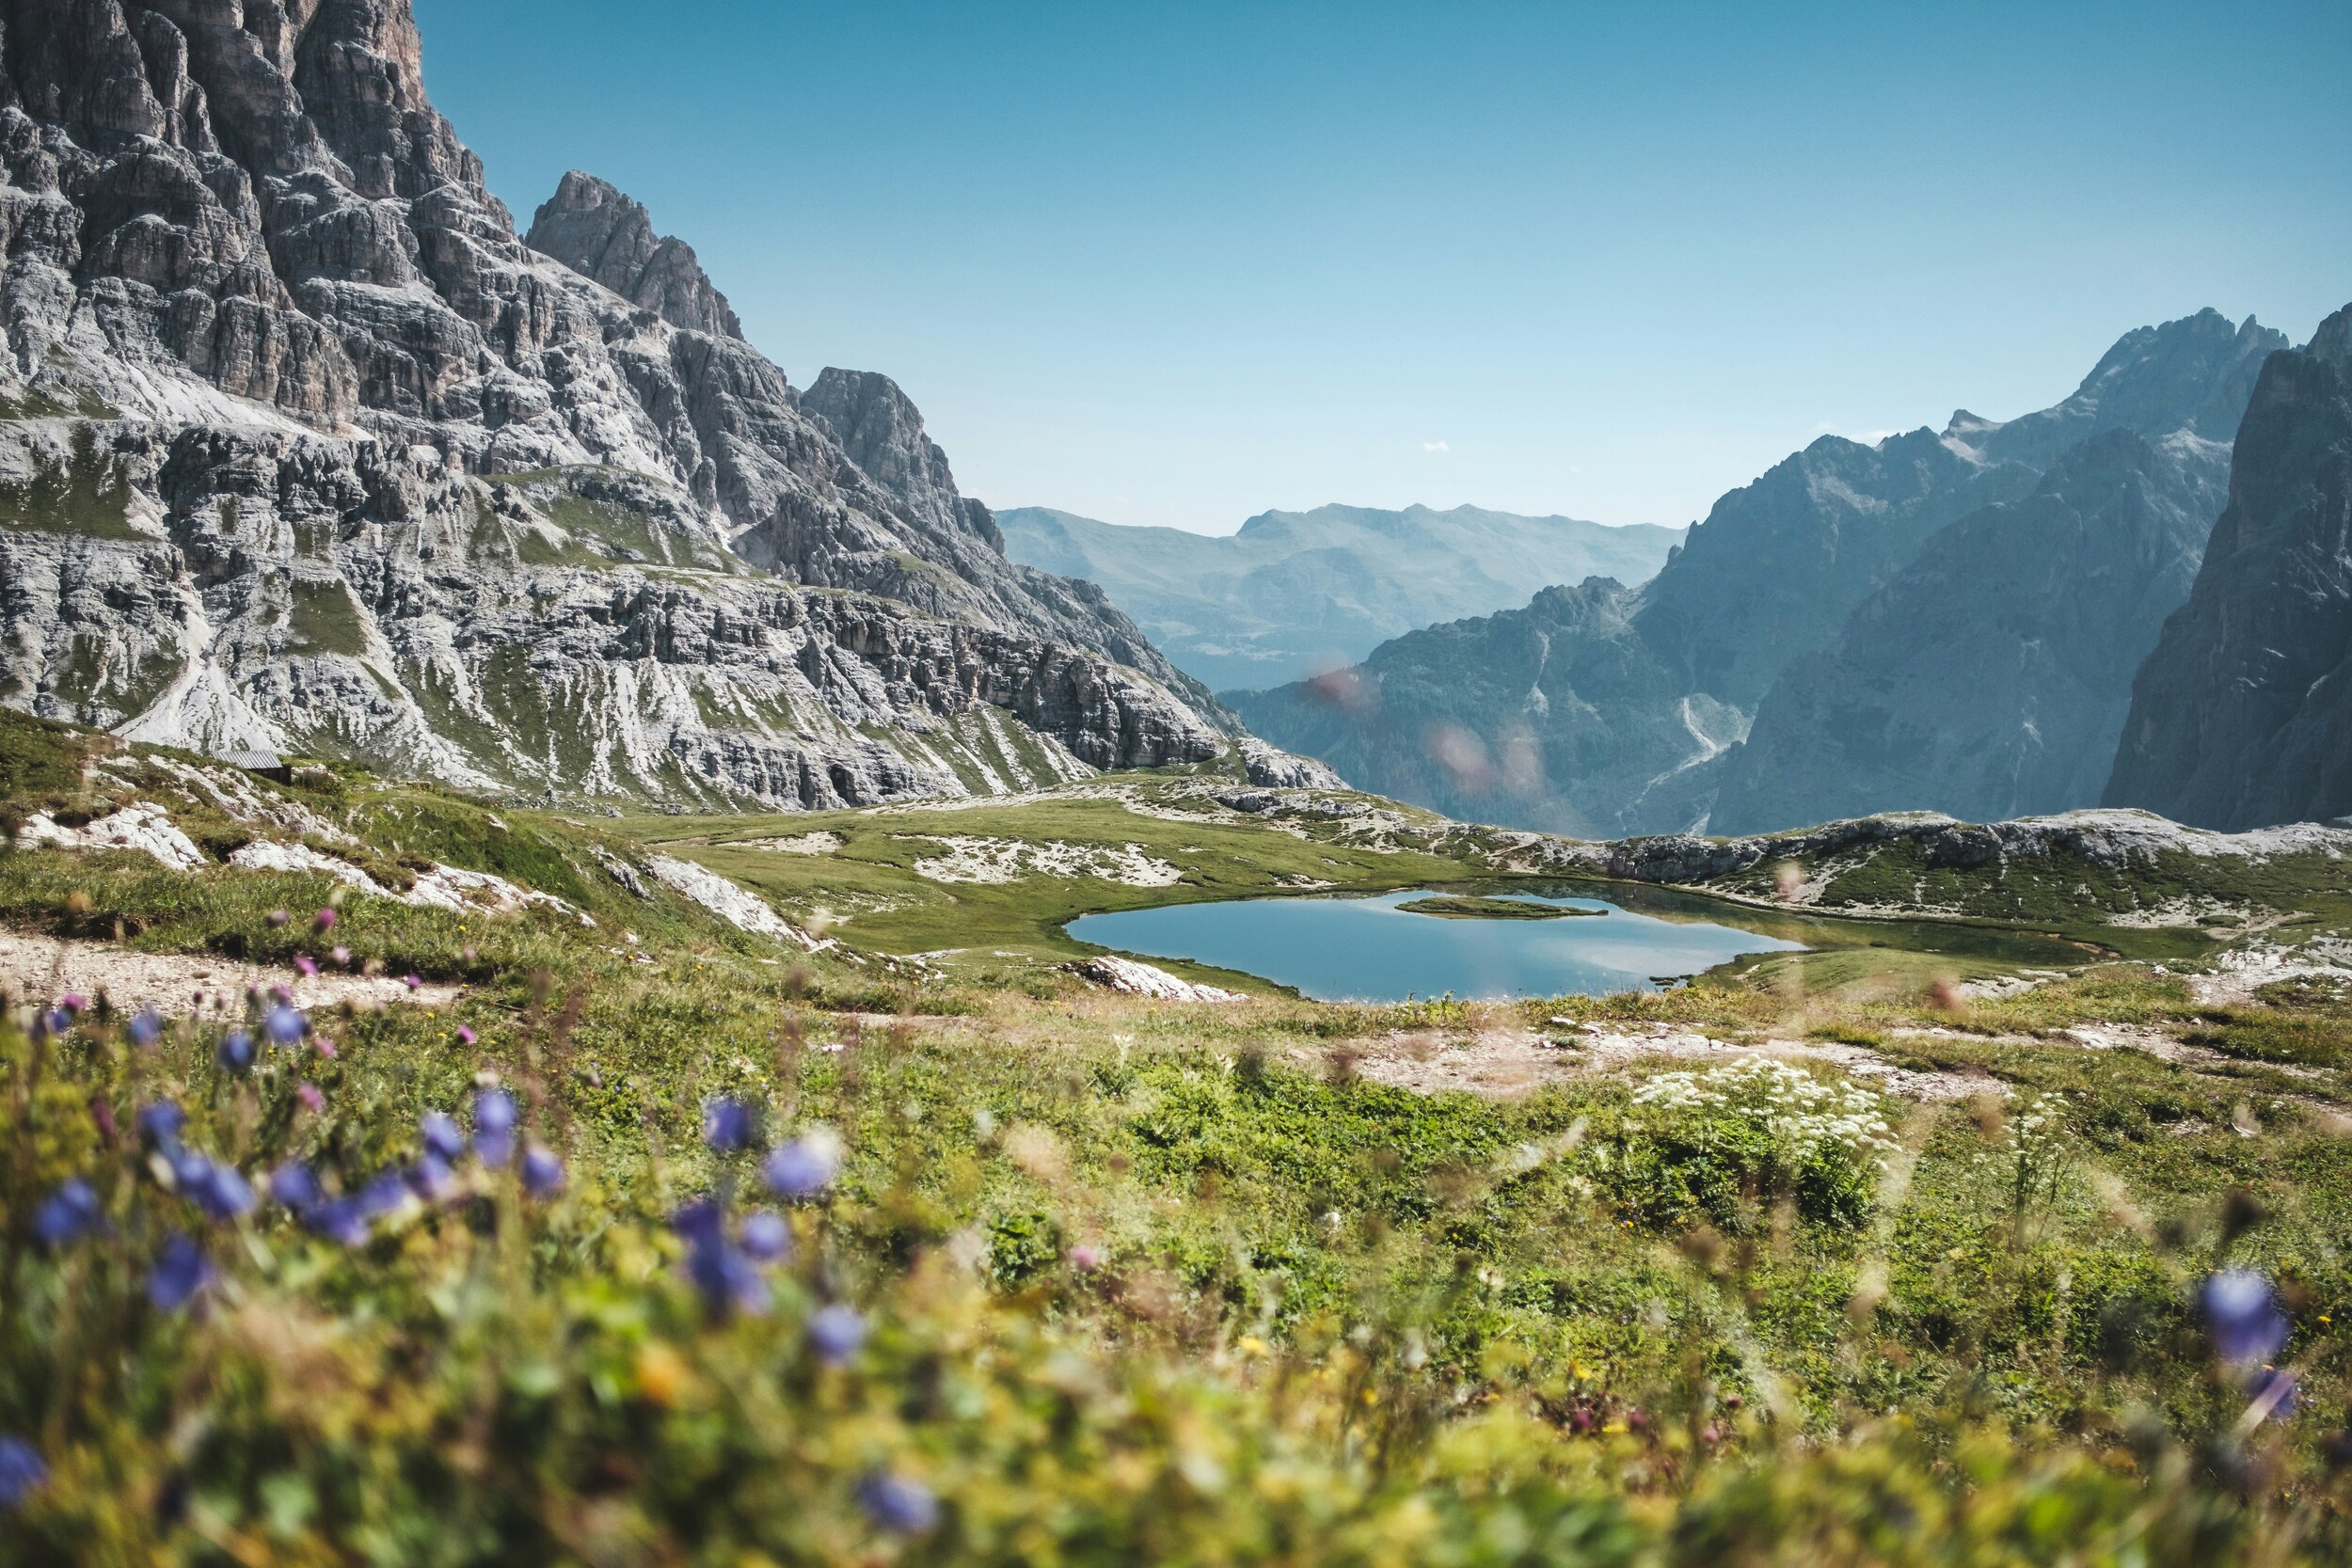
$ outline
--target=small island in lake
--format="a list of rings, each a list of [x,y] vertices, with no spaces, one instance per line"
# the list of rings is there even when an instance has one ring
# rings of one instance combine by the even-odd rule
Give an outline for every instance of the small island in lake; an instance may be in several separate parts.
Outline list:
[[[1607,911],[1469,895],[1444,895],[1420,899],[1398,906],[1399,911],[1449,919],[1549,920],[1606,915]]]

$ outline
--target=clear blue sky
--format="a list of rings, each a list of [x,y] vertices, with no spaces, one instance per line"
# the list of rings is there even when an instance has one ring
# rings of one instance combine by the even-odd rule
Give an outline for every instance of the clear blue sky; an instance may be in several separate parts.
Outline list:
[[[698,250],[760,344],[803,386],[827,363],[890,372],[921,404],[966,490],[991,501],[1225,532],[1262,509],[1422,501],[1678,525],[1823,430],[1861,435],[1943,421],[1957,405],[2005,418],[2062,397],[2122,330],[2208,306],[2275,324],[2298,341],[2352,295],[2352,6],[2342,0],[1920,5],[1390,3],[920,3],[916,0],[419,0],[429,87],[523,221],[571,166],[625,187]]]

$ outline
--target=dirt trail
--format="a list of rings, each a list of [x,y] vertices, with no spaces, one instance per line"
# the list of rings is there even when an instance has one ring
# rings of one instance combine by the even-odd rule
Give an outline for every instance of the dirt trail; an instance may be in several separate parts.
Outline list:
[[[1590,1079],[1645,1061],[1721,1063],[1755,1057],[1826,1061],[1884,1092],[1912,1100],[1943,1103],[2010,1092],[1996,1078],[1971,1072],[1922,1072],[1899,1068],[1863,1047],[1813,1041],[1772,1040],[1751,1045],[1730,1043],[1659,1026],[1647,1032],[1624,1033],[1593,1026],[1556,1028],[1548,1032],[1511,1028],[1482,1029],[1468,1034],[1402,1033],[1343,1046],[1359,1073],[1372,1081],[1425,1093],[1454,1090],[1495,1098],[1515,1098],[1553,1084]]]
[[[412,993],[401,979],[328,973],[308,979],[293,970],[244,963],[211,956],[151,955],[105,942],[69,941],[0,930],[0,991],[18,1000],[53,1000],[72,992],[91,996],[103,990],[119,1008],[154,1007],[172,1016],[195,1011],[199,990],[209,1010],[215,996],[226,995],[233,1006],[248,987],[284,987],[305,1010],[335,1007],[347,1001],[367,1010],[406,1001],[436,1007],[447,1006],[460,995],[459,987],[429,984]]]

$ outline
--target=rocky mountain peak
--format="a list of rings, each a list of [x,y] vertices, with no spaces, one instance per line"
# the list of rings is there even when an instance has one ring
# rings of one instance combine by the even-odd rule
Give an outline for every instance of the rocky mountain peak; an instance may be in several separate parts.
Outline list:
[[[2347,375],[2352,375],[2352,305],[2328,317],[2319,328],[2305,352],[2314,356],[2328,360]]]
[[[809,806],[1024,786],[1096,768],[1207,760],[1224,752],[1223,715],[1095,593],[1007,562],[895,388],[846,424],[889,483],[866,473],[755,350],[687,247],[656,235],[643,207],[584,174],[566,179],[527,245],[423,85],[421,40],[406,0],[0,0],[0,703],[193,749],[331,754],[478,788]]]
[[[884,374],[828,367],[800,398],[800,409],[828,433],[860,469],[915,515],[946,528],[964,530],[983,539],[1000,555],[1005,547],[1002,534],[984,505],[959,498],[946,454],[928,435],[921,413],[894,380]]]
[[[537,211],[526,243],[679,328],[739,340],[744,336],[737,314],[707,276],[693,250],[677,238],[657,235],[647,209],[606,182],[580,171],[567,172],[554,196]]]

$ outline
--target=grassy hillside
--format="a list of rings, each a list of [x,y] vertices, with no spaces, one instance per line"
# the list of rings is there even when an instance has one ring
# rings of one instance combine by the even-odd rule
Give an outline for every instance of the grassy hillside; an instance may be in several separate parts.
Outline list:
[[[2352,1306],[2352,998],[2328,972],[2230,986],[2007,928],[1777,915],[1821,943],[1667,993],[1494,1006],[1163,1006],[1109,995],[1058,970],[1065,912],[1316,881],[1493,887],[1506,843],[1422,818],[1211,812],[1182,780],[1112,781],[1134,794],[818,818],[571,821],[316,769],[218,801],[172,757],[0,718],[0,782],[13,821],[97,822],[135,799],[165,805],[209,863],[186,873],[120,849],[0,852],[0,922],[172,960],[319,961],[467,984],[446,1008],[314,1009],[308,1041],[223,1053],[247,1005],[115,994],[58,1020],[13,1006],[0,1031],[0,1561],[35,1563],[2331,1563],[2352,1552],[2352,1354],[2337,1327]],[[386,888],[468,867],[564,899],[494,916],[353,893],[328,877],[231,869],[238,838],[329,849]],[[738,874],[792,914],[846,913],[827,951],[746,933],[652,877],[660,851]],[[1514,1049],[1545,1066],[1510,1096],[1414,1092],[1398,1074]],[[2259,1273],[2264,1306],[2216,1323],[2200,1300],[2219,1270]],[[915,870],[950,837],[970,865],[1014,865],[1009,882],[937,882]],[[514,1160],[485,1159],[487,1088],[515,1101]],[[1169,886],[1052,873],[1083,864],[1175,867]],[[295,1212],[266,1190],[292,1162],[321,1183]],[[1634,887],[1612,895],[1694,911],[1692,895]],[[249,1211],[212,1174],[225,1164],[257,1190]]]

